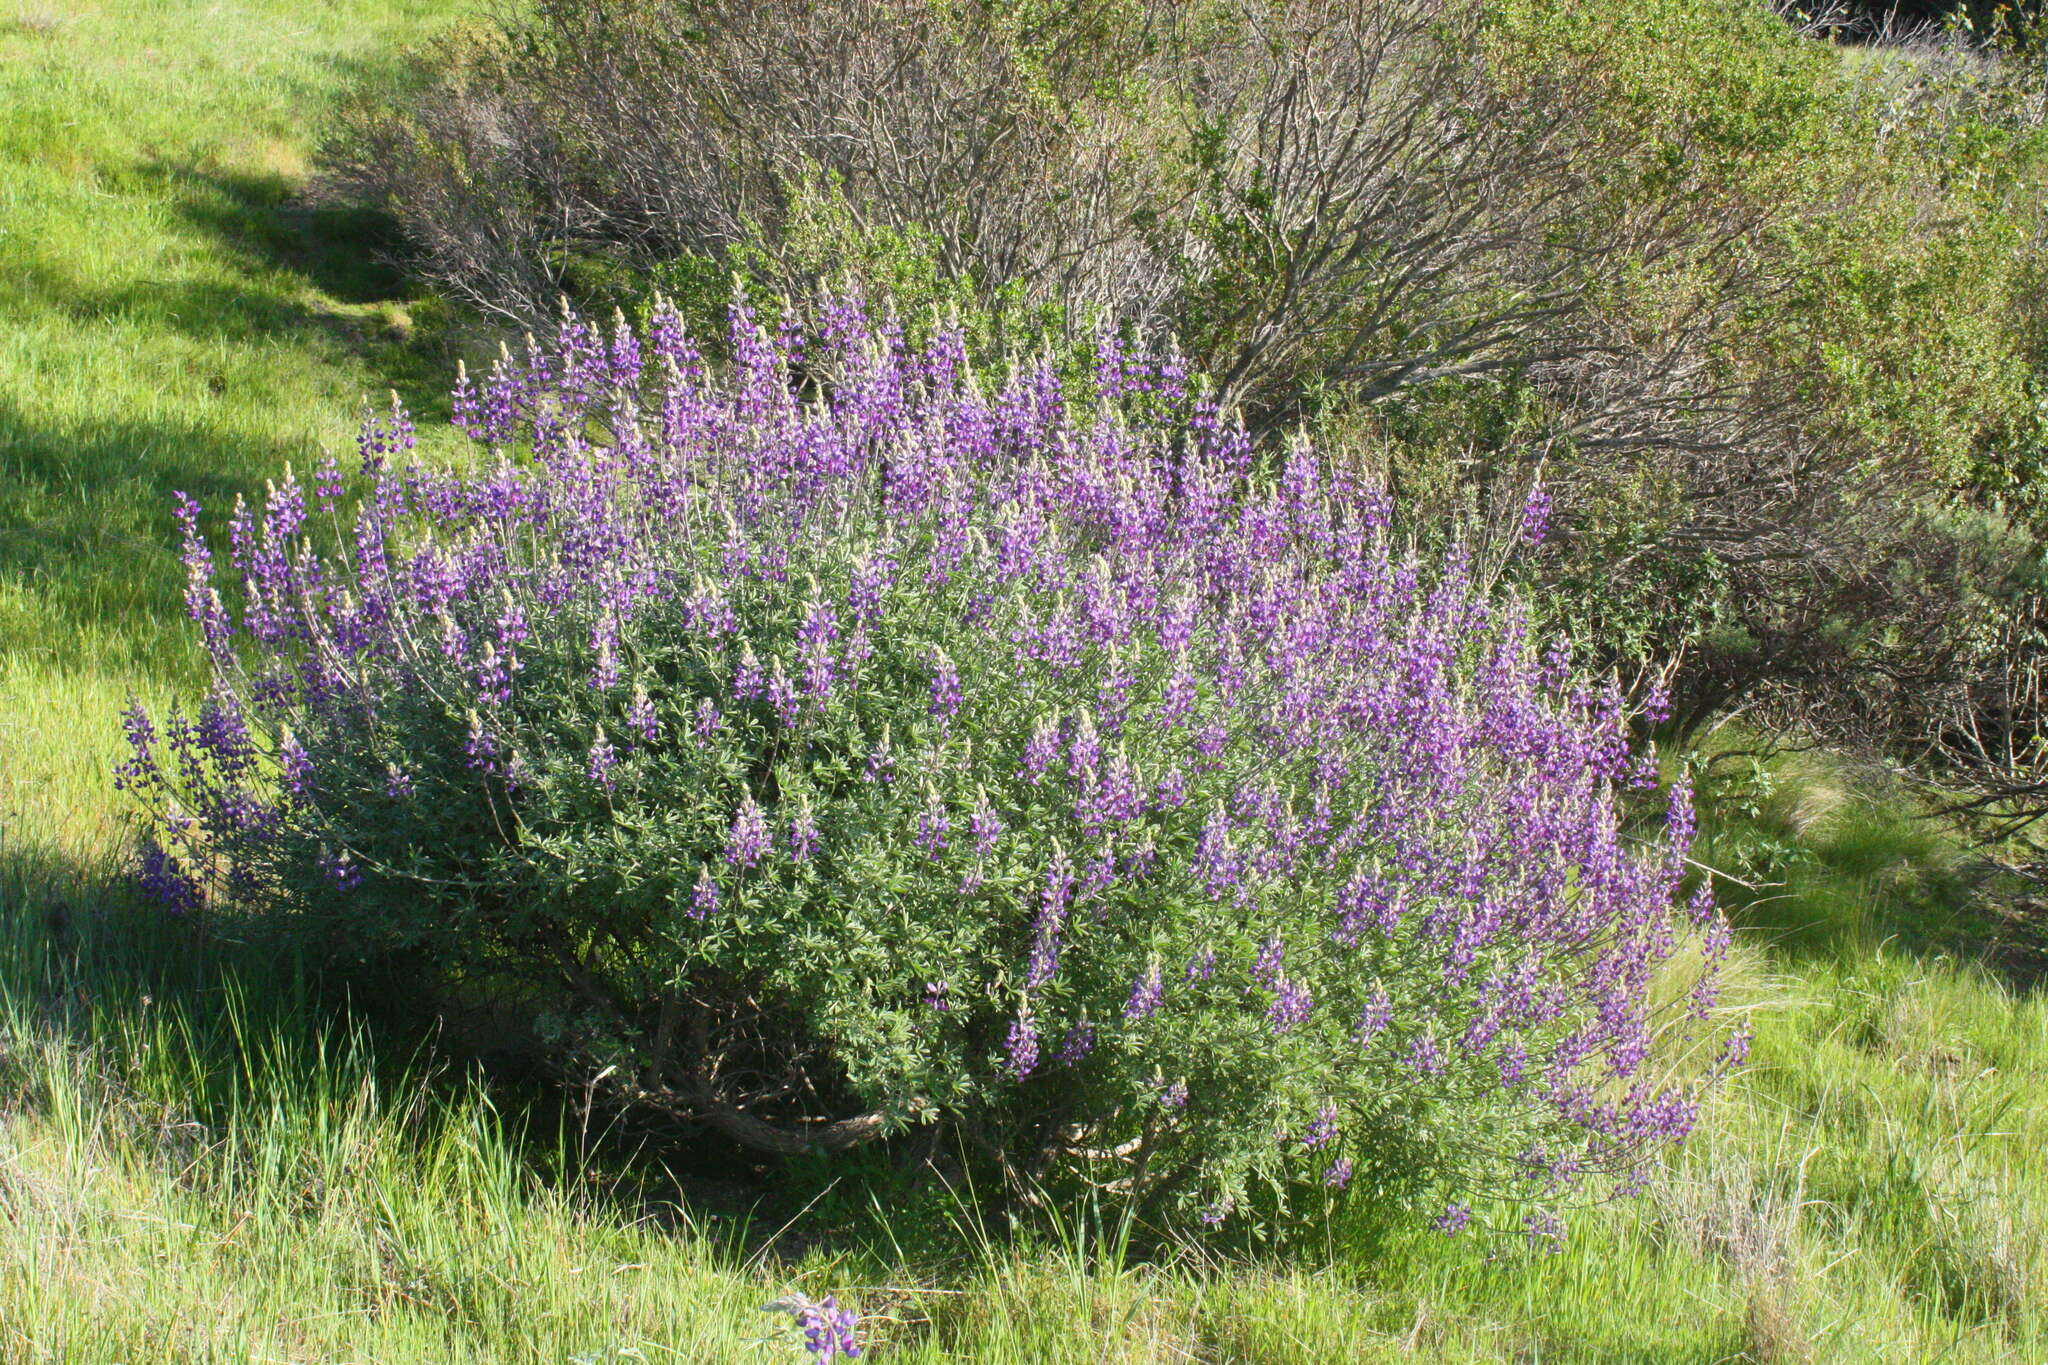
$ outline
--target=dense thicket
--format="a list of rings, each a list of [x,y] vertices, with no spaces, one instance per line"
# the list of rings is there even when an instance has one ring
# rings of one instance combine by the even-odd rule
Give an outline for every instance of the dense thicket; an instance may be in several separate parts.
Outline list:
[[[1742,709],[1919,755],[1950,776],[2030,782],[2044,431],[2040,90],[2031,73],[1954,46],[1843,49],[1793,27],[1769,5],[1473,0],[933,4],[928,0],[627,0],[597,5],[544,1],[425,64],[403,100],[359,107],[329,154],[330,185],[394,210],[427,277],[476,305],[530,322],[561,293],[613,301],[662,283],[702,319],[722,305],[734,274],[759,294],[803,295],[848,276],[897,297],[913,321],[933,304],[960,310],[977,356],[1089,337],[1100,327],[1173,339],[1271,445],[1299,424],[1389,485],[1417,535],[1519,502],[1540,468],[1558,529],[1532,580],[1558,618],[1674,683],[1679,726]]]

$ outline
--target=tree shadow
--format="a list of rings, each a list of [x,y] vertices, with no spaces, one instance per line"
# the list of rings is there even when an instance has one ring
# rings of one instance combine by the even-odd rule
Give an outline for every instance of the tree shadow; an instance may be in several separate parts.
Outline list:
[[[240,286],[201,280],[148,281],[111,288],[75,287],[68,305],[73,311],[135,310],[186,336],[205,341],[291,341],[339,351],[371,373],[380,389],[396,390],[420,419],[446,419],[455,358],[439,331],[414,328],[409,316],[413,308],[439,309],[439,301],[405,274],[397,222],[376,208],[316,203],[283,174],[218,169],[192,162],[154,160],[135,167],[130,176],[179,220],[212,243],[232,264]]]

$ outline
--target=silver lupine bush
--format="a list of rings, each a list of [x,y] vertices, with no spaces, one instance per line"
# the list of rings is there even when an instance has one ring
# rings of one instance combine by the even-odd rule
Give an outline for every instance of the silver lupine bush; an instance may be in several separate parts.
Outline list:
[[[1743,1049],[1709,1024],[1726,929],[1709,903],[1680,896],[1691,817],[1683,788],[1650,831],[1626,829],[1620,793],[1655,784],[1616,691],[1584,685],[1514,603],[1490,600],[1463,557],[1422,564],[1385,532],[1385,504],[1300,445],[1271,466],[1166,357],[1104,343],[1092,382],[1066,385],[1041,366],[984,384],[944,327],[924,346],[845,300],[769,329],[736,306],[725,365],[712,368],[661,306],[644,333],[565,319],[556,338],[456,388],[454,418],[480,450],[463,472],[417,464],[402,411],[368,424],[358,470],[278,483],[261,509],[236,505],[216,550],[184,501],[190,609],[214,661],[212,690],[190,715],[131,713],[122,781],[153,813],[142,878],[167,905],[413,972],[423,999],[525,1016],[561,1071],[771,1152],[834,1151],[936,1125],[1024,1191],[1111,1188],[1166,1224],[1266,1220],[1324,1198],[1411,1211],[1450,1232],[1504,1200],[1539,1210],[1636,1183]]]

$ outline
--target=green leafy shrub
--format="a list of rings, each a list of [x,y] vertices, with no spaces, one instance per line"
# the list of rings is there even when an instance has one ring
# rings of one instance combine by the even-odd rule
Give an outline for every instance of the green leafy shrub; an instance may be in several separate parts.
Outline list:
[[[1087,392],[1070,392],[1042,365],[984,387],[947,331],[919,351],[845,303],[769,334],[736,312],[730,379],[712,377],[666,308],[648,338],[565,322],[558,344],[456,390],[456,418],[491,454],[468,478],[389,462],[410,443],[401,415],[372,425],[350,550],[323,558],[306,543],[307,491],[292,481],[227,523],[244,608],[231,615],[188,503],[189,604],[213,654],[216,686],[196,714],[158,725],[137,708],[123,778],[158,816],[144,874],[157,896],[397,969],[429,1001],[490,1003],[541,1033],[561,1071],[779,1154],[838,1150],[937,1124],[957,1133],[1020,1192],[1105,1186],[1163,1221],[1280,1218],[1327,1192],[1367,1216],[1430,1207],[1455,1232],[1481,1195],[1542,1209],[1628,1181],[1693,1123],[1699,1089],[1740,1057],[1704,1030],[1724,930],[1707,901],[1676,904],[1691,807],[1677,788],[1668,832],[1627,834],[1615,789],[1651,781],[1617,692],[1575,687],[1561,649],[1538,649],[1522,611],[1490,600],[1458,551],[1430,570],[1385,535],[1385,507],[1300,447],[1281,471],[1261,472],[1248,441],[1164,359],[1104,342]],[[311,492],[332,513],[346,481],[330,466]],[[1679,970],[1681,950],[1704,934],[1704,972]]]

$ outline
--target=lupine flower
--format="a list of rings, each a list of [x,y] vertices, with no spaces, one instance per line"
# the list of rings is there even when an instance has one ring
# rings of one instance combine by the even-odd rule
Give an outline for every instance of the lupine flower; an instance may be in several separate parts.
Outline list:
[[[319,854],[319,866],[337,887],[346,890],[359,885],[362,879],[362,870],[345,848],[337,852],[322,848]]]
[[[475,711],[471,710],[468,715],[468,735],[465,745],[465,753],[471,767],[481,769],[489,768],[498,751],[497,744]]]
[[[804,1333],[806,1348],[818,1365],[839,1358],[857,1358],[863,1353],[855,1335],[859,1317],[850,1309],[841,1309],[833,1296],[827,1295],[822,1301],[799,1312],[798,1323]]]
[[[1156,959],[1145,973],[1134,982],[1129,998],[1124,1009],[1124,1019],[1132,1021],[1141,1021],[1148,1018],[1157,1011],[1163,1001],[1164,989]]]
[[[719,905],[719,888],[706,866],[700,870],[692,892],[689,914],[693,918],[702,919],[716,911]]]
[[[1282,977],[1275,985],[1276,995],[1268,1010],[1269,1025],[1274,1035],[1283,1034],[1305,1022],[1310,1015],[1312,1004],[1310,992],[1299,982]]]
[[[1251,969],[1251,974],[1254,981],[1269,990],[1278,990],[1285,953],[1285,942],[1275,934],[1267,939],[1256,958]]]
[[[1530,1245],[1554,1253],[1563,1251],[1564,1225],[1557,1215],[1546,1210],[1538,1210],[1525,1215],[1523,1225],[1525,1238]]]
[[[871,750],[866,761],[864,773],[868,782],[885,784],[893,780],[896,761],[889,729],[886,725],[880,738]]]
[[[1013,1020],[1005,1044],[1009,1071],[1014,1078],[1021,1080],[1029,1076],[1035,1068],[1038,1060],[1038,1035],[1035,1023],[1027,1009]]]
[[[283,781],[286,790],[295,795],[304,795],[310,788],[313,781],[313,766],[309,755],[295,737],[288,731],[283,736],[279,755]]]
[[[796,814],[792,819],[789,834],[789,846],[792,858],[799,863],[808,861],[816,852],[821,842],[821,835],[810,804],[806,801],[801,803]]]
[[[1055,1059],[1064,1066],[1073,1067],[1085,1059],[1094,1048],[1096,1033],[1093,1023],[1084,1019],[1069,1026]]]
[[[601,726],[596,731],[593,743],[589,751],[586,767],[588,777],[609,791],[614,789],[614,781],[611,775],[619,760],[618,753]]]
[[[1325,1169],[1322,1179],[1325,1186],[1340,1190],[1346,1188],[1352,1179],[1354,1167],[1351,1158],[1338,1158]]]
[[[1651,725],[1659,725],[1669,719],[1672,713],[1671,696],[1667,685],[1661,680],[1651,686],[1644,696],[1641,709],[1642,718]]]
[[[913,841],[917,847],[924,849],[934,861],[947,849],[951,820],[936,791],[927,784],[925,806],[919,811]]]
[[[1469,1225],[1471,1218],[1471,1208],[1467,1205],[1454,1202],[1447,1205],[1443,1210],[1432,1222],[1432,1226],[1439,1232],[1447,1236],[1455,1235],[1461,1232]]]
[[[976,856],[985,858],[993,852],[1005,826],[990,801],[984,788],[977,791],[977,802],[969,820],[969,833],[973,840]]]
[[[1335,1141],[1338,1135],[1338,1113],[1334,1106],[1326,1104],[1319,1111],[1316,1119],[1311,1122],[1299,1140],[1301,1147],[1310,1151],[1319,1150]]]
[[[791,1294],[764,1306],[763,1311],[788,1314],[801,1334],[803,1347],[813,1365],[827,1365],[834,1360],[858,1358],[863,1353],[858,1338],[859,1316],[853,1309],[841,1307],[832,1294],[814,1302],[801,1294]]]
[[[197,886],[175,863],[155,839],[151,837],[142,844],[137,886],[145,898],[176,914],[190,913],[199,909],[200,897]]]
[[[1540,481],[1532,485],[1523,510],[1520,531],[1523,541],[1532,546],[1541,544],[1547,535],[1552,507],[1552,498],[1547,488]]]
[[[658,731],[658,722],[654,705],[643,687],[637,687],[627,710],[627,724],[643,743],[651,744],[655,741]]]
[[[930,713],[944,723],[949,723],[959,710],[963,697],[958,669],[944,652],[940,651],[935,655],[931,688]]]
[[[1042,780],[1058,753],[1057,717],[1047,716],[1040,720],[1024,750],[1021,772],[1026,781],[1035,786]]]
[[[733,819],[728,836],[725,854],[727,863],[740,868],[753,868],[769,851],[773,844],[764,813],[750,792],[743,800]]]
[[[1361,1047],[1370,1043],[1386,1029],[1392,1018],[1392,1005],[1383,987],[1375,984],[1367,1003],[1363,1009],[1354,1031],[1354,1039]]]
[[[1426,1029],[1413,1039],[1403,1061],[1410,1069],[1419,1075],[1434,1076],[1444,1074],[1447,1064],[1444,1052],[1432,1029]]]
[[[706,748],[723,729],[723,718],[715,701],[707,696],[699,699],[693,713],[692,730],[693,741],[699,749]]]

